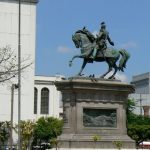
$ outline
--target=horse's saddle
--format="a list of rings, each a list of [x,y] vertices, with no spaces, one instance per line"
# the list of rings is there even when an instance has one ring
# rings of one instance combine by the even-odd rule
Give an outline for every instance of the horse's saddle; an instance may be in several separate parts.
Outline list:
[[[111,49],[107,49],[105,50],[98,50],[96,58],[97,57],[110,57],[108,58],[113,57],[114,57],[116,53],[117,52]]]

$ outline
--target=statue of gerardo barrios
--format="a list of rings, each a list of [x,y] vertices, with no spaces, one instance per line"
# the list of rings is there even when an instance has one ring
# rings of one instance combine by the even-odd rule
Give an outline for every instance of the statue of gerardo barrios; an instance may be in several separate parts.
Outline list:
[[[83,59],[83,63],[81,68],[77,76],[82,76],[82,72],[85,67],[87,63],[91,63],[94,61],[98,62],[102,62],[105,61],[108,65],[108,71],[101,76],[99,77],[102,78],[103,78],[110,72],[114,69],[114,70],[113,74],[108,78],[111,79],[115,79],[115,73],[116,75],[117,71],[121,71],[123,72],[126,67],[126,64],[130,56],[128,52],[124,49],[116,50],[118,49],[113,48],[108,46],[108,43],[113,46],[114,46],[114,42],[111,39],[109,33],[106,29],[106,25],[105,22],[101,22],[101,26],[98,34],[95,36],[85,27],[77,31],[72,35],[72,39],[76,47],[81,49],[81,54],[73,56],[69,63],[70,66],[72,66],[72,63],[75,58],[81,58]],[[119,65],[116,64],[116,63],[119,59]],[[120,57],[121,55],[121,59]]]

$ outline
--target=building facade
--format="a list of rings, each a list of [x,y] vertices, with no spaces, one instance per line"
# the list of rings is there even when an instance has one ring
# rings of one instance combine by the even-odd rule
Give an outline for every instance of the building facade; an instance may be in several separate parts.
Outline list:
[[[135,112],[137,114],[148,116],[150,115],[150,110],[149,112],[150,108],[150,73],[148,72],[146,73],[145,73],[133,76],[131,84],[132,83],[135,87],[135,93],[130,95],[130,98],[133,98],[135,101],[137,105],[137,109],[136,107]]]
[[[21,120],[28,120],[28,119],[36,121],[39,117],[44,116],[51,116],[59,118],[62,114],[62,110],[61,93],[56,89],[55,84],[54,86],[55,81],[59,81],[64,79],[64,77],[59,75],[49,77],[39,76],[35,76],[35,53],[36,45],[35,47],[36,41],[36,7],[39,0],[21,0],[21,60],[29,58],[29,62],[33,63],[21,73]],[[19,8],[19,0],[0,0],[0,48],[8,46],[12,49],[17,56],[18,54],[18,40]],[[11,102],[12,96],[11,89],[12,85],[18,83],[17,77],[6,83],[0,83],[0,121],[11,121]],[[13,122],[14,124],[18,123],[18,89],[14,90],[13,117]],[[18,142],[17,141],[17,135],[14,134],[14,143]]]
[[[34,105],[33,109],[34,117],[36,120],[40,117],[43,116],[52,116],[57,118],[61,118],[62,116],[62,99],[61,92],[57,91],[55,84],[55,81],[60,81],[64,79],[64,77],[59,75],[54,76],[49,77],[43,76],[35,76],[34,83],[35,81],[34,90]]]
[[[36,27],[36,6],[38,1],[36,0],[22,0],[21,5],[21,58],[22,60],[28,58],[29,58],[29,62],[32,62],[32,66],[31,64],[22,74],[21,79],[21,119],[23,120],[28,119],[32,119],[33,115],[33,110],[32,106],[34,102],[34,75],[35,71],[34,67],[35,57],[35,49]],[[12,49],[17,56],[18,54],[18,25],[19,7],[18,0],[0,0],[0,48],[8,46]],[[16,81],[15,79],[10,82],[6,84],[1,84],[0,87],[0,120],[10,120],[11,92],[11,86],[14,82],[16,85],[18,81],[16,77]],[[15,90],[14,101],[14,122],[17,122],[18,116],[18,92],[19,91]],[[28,112],[27,110],[28,107]]]

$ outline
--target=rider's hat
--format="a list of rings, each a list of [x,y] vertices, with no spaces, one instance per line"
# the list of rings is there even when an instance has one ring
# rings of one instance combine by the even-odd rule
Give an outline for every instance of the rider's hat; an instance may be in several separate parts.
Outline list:
[[[101,27],[105,27],[106,26],[105,22],[101,22]]]

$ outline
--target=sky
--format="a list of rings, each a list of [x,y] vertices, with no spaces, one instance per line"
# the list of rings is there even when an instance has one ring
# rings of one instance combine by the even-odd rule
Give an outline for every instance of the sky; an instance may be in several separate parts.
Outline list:
[[[83,0],[39,0],[37,7],[36,46],[36,75],[53,76],[58,74],[63,75],[67,77],[73,76],[77,74],[82,64],[82,59],[78,58],[74,60],[72,67],[69,67],[69,60],[75,55],[80,53],[80,49],[77,49],[72,41],[72,36],[77,30],[82,29],[85,25],[88,30],[94,33],[98,32],[100,28],[100,22],[105,21],[110,36],[115,45],[114,48],[120,49],[124,48],[130,53],[131,57],[127,63],[127,67],[124,73],[119,72],[117,75],[126,80],[131,81],[133,75],[144,73],[150,71],[150,8],[150,0]],[[83,72],[86,75],[94,74],[98,77],[103,74],[107,70],[108,66],[105,62],[95,62],[92,64],[87,64]]]

